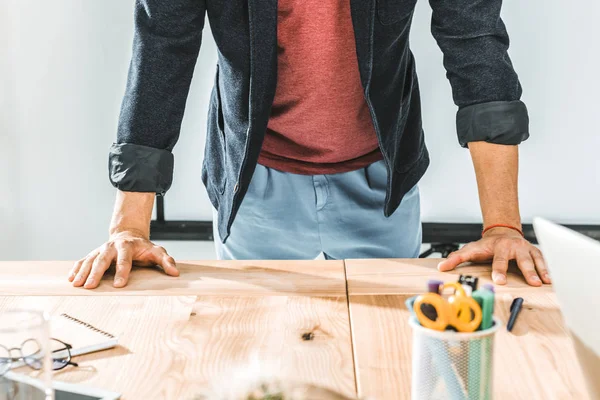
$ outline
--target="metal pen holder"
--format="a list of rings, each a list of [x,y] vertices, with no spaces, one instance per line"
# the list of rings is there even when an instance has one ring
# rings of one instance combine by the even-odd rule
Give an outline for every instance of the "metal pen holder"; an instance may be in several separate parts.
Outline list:
[[[412,400],[493,400],[493,351],[495,334],[502,324],[496,317],[492,327],[486,330],[467,333],[448,331],[438,331],[423,327],[418,322],[416,318],[411,317],[409,323],[413,331],[412,380]]]

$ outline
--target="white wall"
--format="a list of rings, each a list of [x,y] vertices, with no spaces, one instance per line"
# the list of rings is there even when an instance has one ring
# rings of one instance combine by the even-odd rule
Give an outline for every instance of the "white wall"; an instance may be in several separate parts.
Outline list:
[[[107,167],[108,149],[115,137],[119,108],[125,85],[133,32],[132,18],[133,2],[119,0],[99,1],[63,0],[44,2],[36,0],[1,0],[0,5],[1,30],[11,34],[8,38],[2,34],[0,81],[12,90],[2,88],[1,109],[0,185],[5,190],[0,205],[0,259],[77,259],[105,241],[115,192],[108,180]],[[215,47],[208,33],[198,67],[197,77],[188,103],[189,111],[183,125],[182,137],[176,152],[176,182],[170,196],[175,201],[167,202],[168,217],[211,218],[210,204],[200,181],[200,172],[208,98],[216,58]],[[184,258],[213,257],[212,243],[169,243],[172,254]],[[8,62],[4,57],[5,50],[9,53]],[[9,27],[4,20],[12,22]]]
[[[524,88],[523,99],[529,107],[531,138],[521,146],[520,197],[521,211],[525,221],[531,221],[533,216],[544,216],[563,223],[600,223],[600,131],[598,127],[600,103],[600,47],[598,43],[600,28],[596,21],[600,11],[600,2],[596,0],[580,0],[577,4],[556,0],[504,0],[503,16],[511,38],[510,54]],[[450,104],[451,94],[441,62],[441,55],[429,31],[430,8],[425,0],[419,0],[412,34],[412,45],[416,58],[422,92],[426,138],[432,157],[431,167],[422,182],[422,213],[425,221],[454,222],[480,222],[480,217],[475,178],[468,151],[458,147],[455,132],[455,108]]]
[[[11,100],[14,96],[14,86],[11,80],[13,75],[8,43],[13,39],[12,32],[11,19],[5,4],[0,2],[0,55],[0,101],[0,183],[4,188],[4,195],[0,203],[0,255],[2,250],[17,247],[15,232],[19,227],[17,222],[20,218],[17,207],[19,197],[18,188],[18,181],[15,174],[7,167],[17,162],[16,153],[18,142],[10,132],[16,131],[16,120],[14,116],[15,108]]]
[[[106,239],[114,192],[107,178],[107,150],[114,138],[130,53],[132,33],[132,2],[120,0],[57,0],[50,2],[35,0],[1,0],[0,5],[0,132],[0,185],[4,189],[0,207],[0,259],[74,259],[82,256]],[[532,138],[522,147],[521,199],[523,216],[543,215],[563,222],[600,223],[600,188],[595,181],[600,175],[598,152],[600,140],[596,127],[600,88],[600,57],[596,40],[600,35],[595,18],[600,12],[600,3],[595,0],[582,0],[586,7],[567,7],[561,0],[507,0],[504,14],[513,42],[511,53],[525,90],[524,98],[530,109]],[[457,145],[454,120],[455,109],[441,63],[441,55],[429,32],[430,9],[426,1],[420,0],[412,34],[412,46],[417,58],[424,104],[426,137],[432,156],[432,165],[421,186],[424,220],[429,221],[479,221],[479,213],[474,176],[468,153]],[[200,173],[209,90],[212,85],[216,52],[207,28],[190,95],[180,141],[175,150],[175,181],[166,199],[166,212],[169,219],[211,219],[211,208],[200,180]],[[167,242],[166,247],[177,258],[214,258],[211,243],[185,243]]]

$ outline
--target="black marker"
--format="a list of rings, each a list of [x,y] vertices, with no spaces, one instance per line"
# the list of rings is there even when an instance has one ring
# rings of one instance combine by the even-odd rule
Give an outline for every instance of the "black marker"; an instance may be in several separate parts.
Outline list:
[[[513,328],[517,318],[522,308],[523,302],[523,298],[519,297],[514,299],[510,307],[510,315],[509,320],[507,324],[507,330],[510,332]]]
[[[467,285],[471,287],[473,291],[477,290],[478,286],[478,277],[467,275],[460,275],[458,281],[459,283],[463,285]]]

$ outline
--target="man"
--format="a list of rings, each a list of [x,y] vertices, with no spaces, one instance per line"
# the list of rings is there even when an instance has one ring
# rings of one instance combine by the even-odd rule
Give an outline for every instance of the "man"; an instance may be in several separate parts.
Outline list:
[[[160,265],[168,275],[178,276],[174,259],[149,241],[149,226],[155,194],[163,195],[171,185],[173,170],[172,148],[176,144],[206,14],[218,48],[218,62],[208,119],[208,130],[202,177],[215,210],[214,227],[218,257],[226,259],[310,259],[323,252],[327,258],[388,257],[417,257],[421,240],[418,182],[430,162],[423,138],[418,82],[408,38],[416,0],[171,0],[137,0],[135,8],[135,35],[128,81],[120,118],[117,141],[110,150],[109,164],[111,181],[118,190],[108,242],[75,264],[69,279],[77,286],[95,288],[109,265],[116,263],[115,287],[125,286],[132,265]],[[493,280],[504,285],[509,260],[516,260],[528,283],[535,286],[550,282],[541,253],[522,237],[517,192],[518,144],[529,137],[527,107],[519,100],[522,90],[507,53],[509,39],[500,16],[501,0],[430,0],[433,11],[432,32],[442,50],[457,110],[458,141],[471,152],[477,179],[484,226],[483,238],[462,248],[438,266],[445,272],[466,261],[493,261]]]

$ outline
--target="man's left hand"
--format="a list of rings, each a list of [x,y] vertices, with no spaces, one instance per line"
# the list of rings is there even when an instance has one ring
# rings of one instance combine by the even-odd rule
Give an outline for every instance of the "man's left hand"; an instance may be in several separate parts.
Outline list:
[[[493,228],[487,232],[482,239],[468,244],[457,251],[450,254],[447,259],[438,265],[438,269],[443,272],[452,270],[462,263],[469,262],[479,263],[492,261],[492,279],[496,284],[503,285],[507,282],[507,273],[509,262],[514,259],[522,272],[528,284],[532,286],[540,286],[544,283],[552,283],[541,251],[515,231],[507,228]]]

